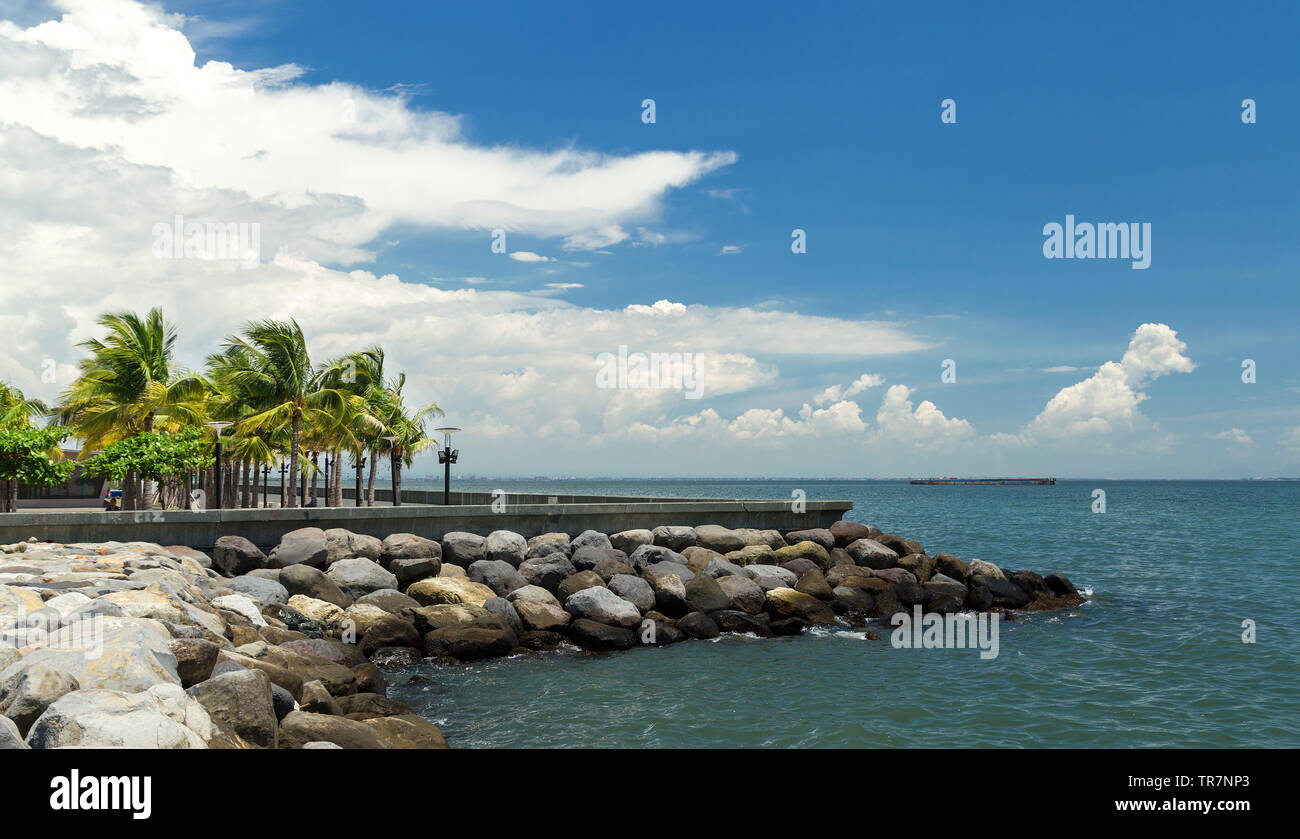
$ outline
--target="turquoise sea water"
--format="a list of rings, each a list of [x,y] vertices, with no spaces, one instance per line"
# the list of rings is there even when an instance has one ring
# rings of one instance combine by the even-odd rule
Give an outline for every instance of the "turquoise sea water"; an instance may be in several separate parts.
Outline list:
[[[848,517],[918,540],[929,552],[987,559],[1009,568],[1063,573],[1095,595],[1089,603],[1065,612],[1032,614],[1001,626],[999,657],[983,662],[975,650],[894,650],[887,627],[876,628],[879,643],[847,629],[765,641],[736,636],[604,655],[560,651],[459,668],[423,666],[416,671],[391,673],[392,694],[440,725],[453,747],[1300,747],[1300,652],[1291,574],[1297,563],[1300,482],[1070,481],[1043,487],[915,487],[903,482],[801,481],[647,481],[461,483],[463,489],[726,497],[787,498],[799,487],[812,499],[850,499],[856,505]],[[1107,512],[1091,512],[1093,489],[1105,489]],[[1242,621],[1256,621],[1257,643],[1242,643]],[[404,683],[416,672],[427,680]]]

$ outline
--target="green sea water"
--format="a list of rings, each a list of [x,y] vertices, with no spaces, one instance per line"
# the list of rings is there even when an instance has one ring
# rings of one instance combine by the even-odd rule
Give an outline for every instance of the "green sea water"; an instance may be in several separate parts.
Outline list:
[[[1297,565],[1300,482],[1069,481],[1043,487],[913,486],[901,481],[647,481],[459,482],[462,489],[789,499],[796,488],[812,499],[853,500],[850,518],[921,541],[928,552],[987,559],[1009,568],[1063,573],[1093,596],[1084,606],[1001,623],[998,658],[981,661],[977,649],[913,650],[891,647],[888,626],[877,628],[878,642],[846,628],[766,640],[737,636],[601,655],[560,650],[463,667],[430,666],[390,673],[391,695],[409,703],[440,726],[454,747],[1300,747],[1300,642],[1295,627],[1296,596],[1290,575]],[[1106,513],[1092,513],[1093,489],[1106,491]],[[1256,643],[1242,643],[1245,620],[1256,626]]]

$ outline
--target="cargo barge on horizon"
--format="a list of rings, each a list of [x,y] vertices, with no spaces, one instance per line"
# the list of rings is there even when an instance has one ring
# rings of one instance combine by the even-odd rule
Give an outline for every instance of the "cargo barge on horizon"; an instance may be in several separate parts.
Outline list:
[[[914,485],[992,485],[1005,486],[1048,485],[1054,485],[1057,480],[1053,477],[1021,478],[946,478],[931,478],[911,479],[910,483]]]

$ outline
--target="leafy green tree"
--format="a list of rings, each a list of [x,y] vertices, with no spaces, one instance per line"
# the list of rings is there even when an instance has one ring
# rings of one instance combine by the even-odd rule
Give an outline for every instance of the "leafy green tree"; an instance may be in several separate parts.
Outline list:
[[[63,461],[60,445],[67,435],[66,430],[54,428],[29,428],[0,428],[0,479],[9,482],[14,486],[20,483],[32,486],[53,486],[66,483],[76,464]],[[15,512],[17,502],[6,493],[0,504],[0,512]]]
[[[200,428],[191,428],[177,433],[161,432],[144,432],[111,444],[84,462],[83,471],[88,475],[120,480],[129,475],[160,481],[185,475],[209,466],[213,459],[211,442]]]

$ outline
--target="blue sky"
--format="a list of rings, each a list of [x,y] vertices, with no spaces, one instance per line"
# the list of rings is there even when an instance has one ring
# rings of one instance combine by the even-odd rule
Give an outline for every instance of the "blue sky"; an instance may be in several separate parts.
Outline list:
[[[648,207],[620,219],[628,238],[608,247],[574,250],[554,231],[511,231],[510,250],[541,254],[554,262],[519,262],[492,252],[482,227],[397,220],[364,244],[374,259],[318,263],[448,290],[523,294],[600,312],[659,301],[887,323],[925,347],[907,352],[853,351],[831,330],[791,329],[792,354],[777,342],[750,354],[779,373],[701,404],[656,404],[652,426],[710,407],[728,420],[752,409],[793,414],[821,390],[871,372],[886,382],[858,401],[869,426],[889,385],[905,384],[912,404],[930,399],[947,419],[964,418],[975,434],[903,456],[887,440],[846,458],[844,440],[707,445],[679,471],[709,474],[791,474],[800,467],[833,474],[907,474],[920,471],[1231,477],[1300,472],[1300,376],[1296,372],[1298,169],[1297,7],[1284,4],[1092,4],[1083,10],[1014,3],[997,9],[960,5],[693,3],[404,4],[380,14],[364,3],[165,3],[180,15],[199,64],[221,60],[247,70],[293,64],[305,70],[292,84],[310,87],[345,81],[383,98],[403,93],[409,111],[458,115],[466,144],[547,152],[573,148],[621,159],[655,151],[733,153],[736,159],[659,191]],[[1167,324],[1196,369],[1158,372],[1135,383],[1141,428],[1010,449],[988,435],[1019,435],[1059,392],[1122,357],[1139,324]],[[1069,214],[1082,221],[1151,223],[1151,268],[1133,271],[1126,260],[1046,260],[1042,227]],[[527,437],[502,434],[480,456],[478,473],[618,473],[581,461],[582,437],[603,431],[584,421],[546,457]],[[467,426],[493,412],[451,387],[429,388]],[[626,464],[627,473],[664,473],[649,444]],[[53,16],[27,3],[8,17],[25,26]],[[791,254],[791,229],[807,230],[808,253]],[[940,123],[940,101],[955,99],[957,124]],[[1258,362],[1258,382],[1241,383],[1243,358]],[[940,383],[940,361],[957,362],[957,382]],[[657,123],[642,124],[641,101],[655,99]],[[1242,124],[1244,98],[1257,101],[1258,122]],[[439,186],[412,180],[411,196]]]

